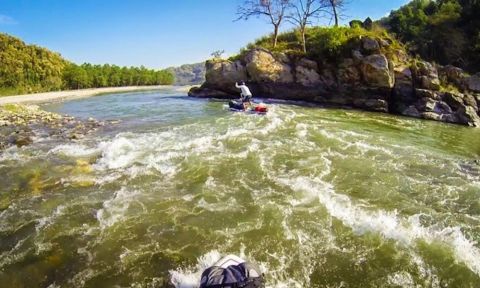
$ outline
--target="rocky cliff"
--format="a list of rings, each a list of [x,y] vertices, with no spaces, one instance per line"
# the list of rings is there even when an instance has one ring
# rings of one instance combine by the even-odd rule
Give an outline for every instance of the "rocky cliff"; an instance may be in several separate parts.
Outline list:
[[[365,110],[389,113],[479,127],[480,123],[479,111],[480,97],[480,75],[468,75],[458,68],[450,66],[440,67],[410,57],[405,50],[395,46],[387,39],[368,37],[359,37],[350,41],[347,55],[333,60],[317,59],[308,59],[296,53],[287,54],[274,52],[261,48],[254,48],[246,51],[234,61],[228,60],[210,60],[206,62],[206,80],[201,87],[192,88],[188,95],[195,97],[238,98],[239,92],[233,84],[237,81],[246,81],[256,97],[306,101],[326,105],[357,108]]]

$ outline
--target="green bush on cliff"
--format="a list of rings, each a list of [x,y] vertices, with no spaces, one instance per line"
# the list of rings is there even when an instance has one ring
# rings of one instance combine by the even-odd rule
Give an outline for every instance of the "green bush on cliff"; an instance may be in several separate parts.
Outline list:
[[[245,52],[256,47],[264,48],[274,52],[282,52],[291,55],[296,55],[305,56],[312,59],[321,60],[334,61],[342,57],[350,57],[351,51],[354,45],[358,41],[363,37],[368,36],[380,40],[380,39],[387,40],[390,44],[390,48],[404,49],[402,45],[384,29],[376,27],[370,31],[358,26],[352,27],[312,27],[307,29],[306,34],[306,38],[307,54],[304,53],[299,40],[300,34],[295,30],[285,32],[279,35],[277,47],[273,48],[271,42],[271,36],[265,36],[248,45],[246,49],[242,49],[239,55],[230,58],[230,60],[235,60],[240,59]]]

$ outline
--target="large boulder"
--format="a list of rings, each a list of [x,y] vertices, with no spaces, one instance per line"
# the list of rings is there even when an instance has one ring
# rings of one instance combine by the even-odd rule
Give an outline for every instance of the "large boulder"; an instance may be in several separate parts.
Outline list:
[[[206,62],[206,82],[211,86],[224,89],[230,91],[235,88],[234,86],[235,82],[243,81],[247,80],[247,75],[245,66],[239,61],[232,62],[227,60],[210,60]]]
[[[305,86],[313,86],[317,85],[321,82],[320,80],[320,76],[318,72],[318,64],[314,61],[304,58],[299,61],[298,62],[295,68],[296,76],[296,82],[301,84]]]
[[[326,67],[323,67],[320,72],[320,80],[322,84],[323,87],[330,89],[333,91],[337,89],[338,88],[338,84],[336,80],[335,71],[336,71],[336,67],[330,66]]]
[[[200,87],[190,89],[189,96],[224,98],[238,97],[239,92],[235,87],[235,82],[245,81],[256,97],[271,97],[280,99],[305,101],[336,106],[353,107],[372,111],[396,113],[408,116],[480,127],[480,75],[470,76],[455,66],[437,67],[427,62],[417,61],[411,66],[412,59],[401,49],[396,50],[382,40],[369,37],[363,37],[354,42],[356,46],[351,48],[351,56],[339,59],[335,62],[319,59],[315,61],[293,54],[289,56],[281,53],[274,53],[262,48],[251,49],[244,54],[239,61],[211,60],[206,63],[206,82]],[[440,91],[440,79],[446,84],[455,86],[448,92]],[[20,138],[19,145],[23,144]]]
[[[411,105],[401,112],[401,114],[405,116],[417,118],[421,118],[421,114],[419,110],[417,109],[415,105]]]
[[[352,100],[352,106],[358,108],[370,111],[389,113],[389,102],[391,95],[391,88],[367,87],[356,87],[355,90],[349,92],[345,90],[345,94],[344,98],[349,99],[349,96]]]
[[[413,85],[412,80],[413,80],[412,76],[412,72],[410,68],[405,66],[399,66],[394,68],[395,82],[395,86],[407,86],[412,87]]]
[[[371,54],[379,51],[380,50],[380,46],[378,42],[378,41],[373,38],[367,36],[362,38],[362,44],[363,52],[364,50],[367,54]]]
[[[31,135],[25,134],[23,134],[19,133],[21,134],[17,134],[10,136],[9,142],[13,144],[17,146],[17,147],[21,147],[29,145],[33,143],[33,139],[32,139]]]
[[[284,62],[289,59],[284,54],[279,54],[276,59],[270,51],[263,49],[254,49],[249,51],[245,58],[247,63],[246,68],[251,80],[257,82],[266,82],[289,83],[293,83],[294,79],[292,73],[292,69],[289,64]]]
[[[478,111],[479,110],[478,103],[476,99],[473,95],[460,93],[458,92],[445,92],[444,97],[445,101],[453,108],[456,110],[460,109],[463,106],[469,106],[476,111]]]
[[[357,99],[354,99],[353,104],[354,107],[363,109],[368,111],[381,112],[388,113],[388,102],[384,100],[380,99],[366,99],[361,98]]]
[[[430,98],[423,98],[419,100],[416,106],[419,111],[428,112],[435,112],[437,104],[437,101],[434,100]]]
[[[442,78],[444,80],[455,85],[456,86],[463,89],[466,81],[467,75],[462,69],[451,65],[446,65],[448,66],[441,67],[439,70],[439,74]]]
[[[421,113],[421,118],[428,120],[439,121],[443,120],[442,119],[442,115],[438,114],[434,112],[425,112]]]
[[[428,98],[435,100],[441,100],[443,96],[443,95],[441,92],[423,89],[415,89],[415,94],[417,99]]]
[[[362,78],[361,77],[360,72],[355,64],[355,60],[350,58],[346,58],[338,65],[337,76],[338,81],[341,85],[354,86],[358,86],[360,83]]]
[[[189,97],[206,98],[212,98],[229,99],[238,98],[238,93],[232,93],[226,92],[212,88],[206,87],[205,84],[201,86],[203,87],[192,87],[188,93]]]
[[[379,87],[393,88],[395,80],[393,74],[390,70],[388,61],[385,55],[379,54],[375,54],[363,58],[360,67],[364,81],[368,86]]]
[[[468,90],[475,92],[480,92],[480,76],[478,73],[477,75],[471,76],[466,79],[467,85]]]
[[[413,71],[415,76],[415,86],[418,88],[432,90],[436,91],[440,90],[440,81],[437,69],[430,63],[423,61],[417,61],[413,67]]]
[[[400,112],[404,108],[412,103],[415,99],[415,95],[414,91],[413,84],[412,72],[410,68],[405,66],[399,66],[394,68],[394,72],[395,82],[393,94],[393,100],[397,106],[402,106]]]
[[[465,94],[464,93],[463,102],[465,105],[473,107],[475,111],[478,111],[478,107],[477,102],[474,96],[469,94]]]
[[[413,84],[413,74],[409,64],[409,59],[407,54],[401,49],[390,49],[390,53],[387,54],[387,57],[393,65],[393,71],[395,83],[390,104],[391,111],[402,114],[403,110],[404,111],[416,101]]]
[[[474,127],[480,127],[480,118],[479,116],[473,107],[469,106],[462,106],[456,113],[459,124],[462,124]]]

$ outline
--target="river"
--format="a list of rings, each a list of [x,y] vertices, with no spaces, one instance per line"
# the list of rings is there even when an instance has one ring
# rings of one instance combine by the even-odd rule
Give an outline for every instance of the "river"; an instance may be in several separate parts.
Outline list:
[[[107,95],[44,105],[45,110],[79,117],[121,121],[75,142],[61,142],[47,138],[21,149],[11,148],[0,154],[0,287],[163,287],[168,281],[185,288],[194,287],[202,270],[224,254],[237,254],[257,263],[265,274],[269,287],[480,287],[480,164],[480,129],[351,110],[329,109],[284,103],[273,103],[267,116],[229,112],[224,102],[189,98],[180,89]]]

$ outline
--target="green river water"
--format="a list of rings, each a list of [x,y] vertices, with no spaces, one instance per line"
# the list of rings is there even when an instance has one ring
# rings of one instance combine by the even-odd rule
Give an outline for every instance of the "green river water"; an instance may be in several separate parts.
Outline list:
[[[188,98],[180,89],[100,96],[47,105],[43,109],[84,118],[93,117],[100,120],[121,119],[121,123],[107,127],[76,142],[43,139],[32,146],[0,152],[0,287],[164,287],[167,282],[183,288],[196,287],[202,270],[225,254],[237,254],[259,264],[266,277],[268,287],[480,287],[480,166],[473,160],[480,159],[480,130],[465,127],[352,110],[326,109],[281,103],[270,104],[270,112],[265,116],[229,112],[224,102]]]

